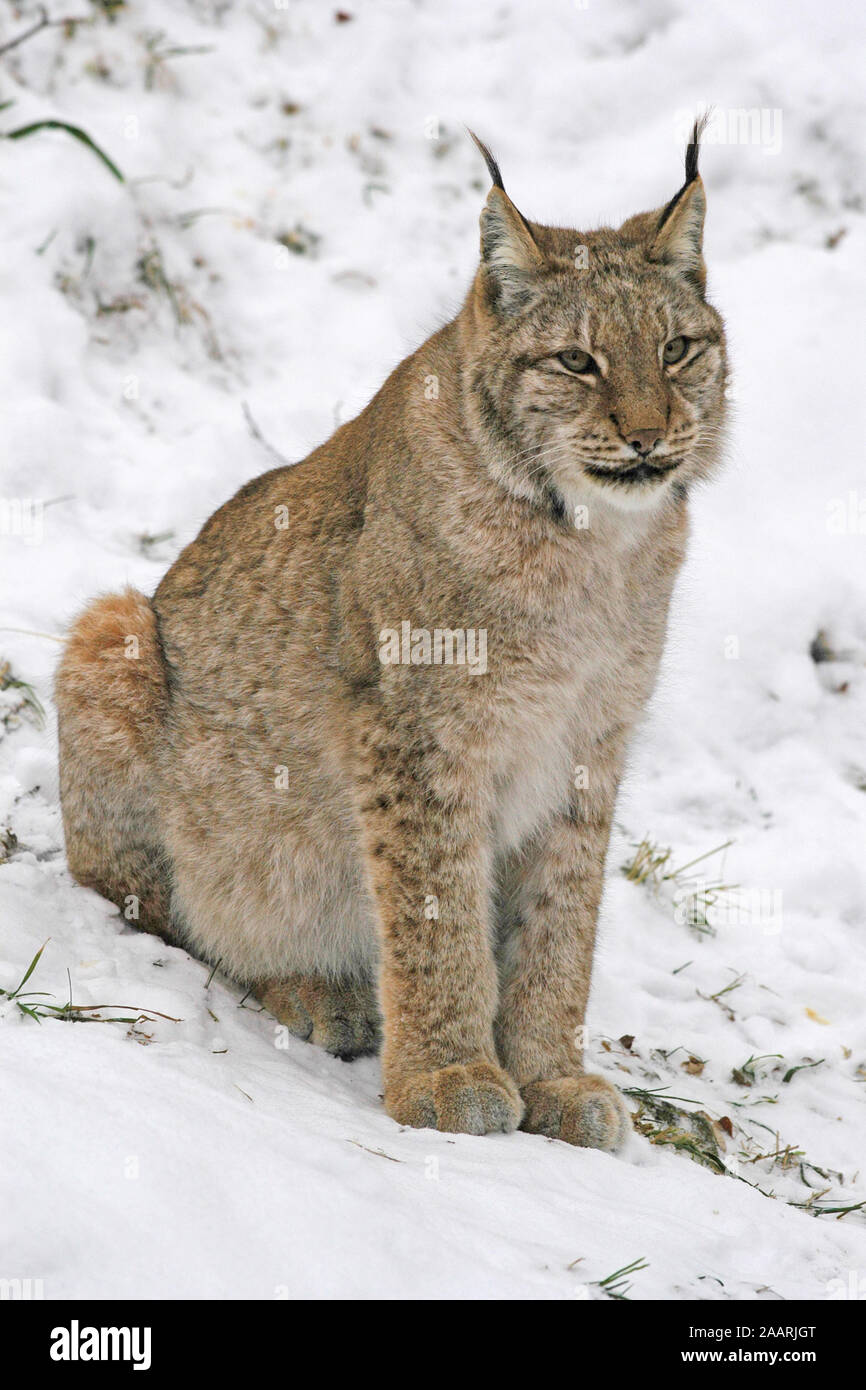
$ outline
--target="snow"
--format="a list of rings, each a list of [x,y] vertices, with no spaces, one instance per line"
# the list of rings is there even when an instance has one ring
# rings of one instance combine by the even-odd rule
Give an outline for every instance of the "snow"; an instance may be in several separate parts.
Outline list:
[[[0,473],[0,657],[49,710],[42,730],[12,687],[0,694],[0,989],[13,990],[43,942],[46,948],[25,988],[138,1023],[35,1019],[1,996],[0,1278],[42,1278],[46,1297],[605,1298],[598,1281],[638,1258],[631,1298],[830,1298],[866,1277],[864,1212],[813,1214],[866,1200],[865,834],[866,830],[866,496],[862,479],[862,304],[866,278],[861,194],[864,28],[845,0],[702,3],[351,3],[346,23],[328,5],[144,1],[85,27],[44,31],[2,59],[3,130],[51,117],[81,126],[124,170],[122,186],[84,145],[57,131],[4,143],[0,191],[4,429]],[[344,1064],[289,1038],[232,985],[183,953],[136,931],[64,868],[50,689],[60,634],[91,595],[132,582],[147,593],[214,507],[271,461],[241,410],[281,454],[296,459],[363,404],[393,365],[458,306],[473,265],[485,176],[461,123],[491,140],[513,197],[531,217],[587,225],[665,202],[679,182],[683,115],[711,101],[718,107],[717,137],[739,129],[737,112],[766,112],[764,144],[711,138],[704,153],[711,294],[727,317],[735,373],[728,470],[699,497],[659,691],[633,752],[611,855],[589,1020],[588,1060],[619,1084],[687,1098],[682,1108],[730,1122],[722,1175],[636,1134],[617,1158],[522,1134],[482,1138],[400,1130],[382,1111],[378,1061]],[[690,872],[740,886],[719,903],[714,934],[687,926],[676,881],[637,884],[619,872],[645,835],[679,866],[732,841]],[[34,7],[4,21],[3,40],[30,23]],[[831,660],[815,663],[809,649],[820,630]],[[752,1086],[733,1078],[757,1056]]]

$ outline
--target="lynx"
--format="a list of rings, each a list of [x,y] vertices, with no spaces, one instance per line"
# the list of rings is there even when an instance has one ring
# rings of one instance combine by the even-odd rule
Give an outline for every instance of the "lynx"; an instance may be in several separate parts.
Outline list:
[[[382,1047],[385,1109],[399,1124],[474,1134],[522,1129],[585,1146],[617,1150],[630,1126],[617,1089],[583,1069],[581,1046],[610,823],[630,737],[656,679],[674,581],[685,554],[689,492],[712,471],[721,449],[726,363],[722,319],[706,299],[702,240],[705,206],[697,123],[687,146],[683,187],[661,208],[588,233],[529,222],[507,196],[496,160],[477,139],[493,182],[481,215],[481,260],[461,311],[397,368],[364,410],[300,463],[256,476],[212,516],[148,598],[133,590],[97,599],[74,624],[57,676],[62,802],[69,867],[74,877],[120,905],[135,901],[141,926],[215,963],[248,987],[291,1032],[347,1059]],[[484,663],[448,659],[448,653],[476,651],[484,633]]]

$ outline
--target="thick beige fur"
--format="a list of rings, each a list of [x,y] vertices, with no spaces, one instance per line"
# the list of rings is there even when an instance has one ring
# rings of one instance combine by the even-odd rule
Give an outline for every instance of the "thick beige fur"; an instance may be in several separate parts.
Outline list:
[[[461,312],[399,366],[365,410],[301,463],[258,476],[214,514],[148,600],[134,591],[96,600],[74,626],[57,677],[63,814],[72,874],[119,904],[131,920],[166,935],[248,983],[293,1031],[345,1057],[376,1048],[382,1027],[385,1107],[399,1123],[474,1133],[523,1127],[582,1145],[618,1148],[628,1121],[615,1088],[582,1070],[581,1045],[608,835],[628,742],[655,680],[675,576],[685,553],[688,492],[715,464],[723,419],[725,355],[722,321],[705,299],[700,241],[705,199],[693,151],[685,186],[665,208],[589,234],[526,223],[495,178],[482,218],[482,262]],[[486,633],[486,662],[431,662],[420,630]],[[388,630],[412,630],[409,664],[388,659]]]

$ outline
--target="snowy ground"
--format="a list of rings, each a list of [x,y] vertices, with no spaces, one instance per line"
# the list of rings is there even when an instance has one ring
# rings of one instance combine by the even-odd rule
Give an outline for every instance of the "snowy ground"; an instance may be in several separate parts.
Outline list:
[[[121,5],[53,2],[54,15],[95,15],[91,25],[45,30],[0,59],[3,131],[52,117],[82,127],[127,175],[124,184],[68,133],[43,131],[0,146],[3,443],[0,482],[0,657],[48,710],[41,729],[20,685],[0,692],[0,988],[12,992],[42,943],[49,942],[24,991],[47,991],[31,1004],[101,1004],[100,1021],[37,1020],[0,996],[0,1279],[41,1279],[45,1296],[605,1298],[600,1280],[637,1259],[630,1297],[724,1299],[866,1297],[866,1216],[829,1210],[866,1202],[866,877],[866,493],[862,478],[862,317],[866,256],[861,194],[865,25],[846,0],[688,5],[682,0],[464,4],[462,0],[348,4],[349,19],[326,4],[149,0]],[[345,1065],[292,1040],[203,965],[126,926],[109,906],[71,881],[63,859],[50,688],[59,634],[89,595],[131,582],[148,592],[213,507],[271,461],[241,410],[285,456],[299,457],[363,402],[405,353],[457,307],[472,269],[485,176],[460,124],[472,124],[498,151],[510,192],[531,217],[589,225],[664,202],[680,180],[683,115],[713,101],[726,140],[705,149],[711,291],[730,322],[736,416],[728,472],[699,501],[662,681],[621,798],[589,1024],[591,1063],[631,1091],[643,1133],[619,1159],[524,1135],[478,1138],[399,1130],[381,1110],[378,1063]],[[643,836],[672,856],[644,883],[621,874]],[[706,924],[689,925],[698,874],[727,884]],[[35,7],[5,6],[1,42],[30,26]],[[738,111],[764,112],[751,140],[738,139]],[[662,876],[730,840],[729,847],[671,879]],[[665,1113],[647,1091],[681,1098]]]

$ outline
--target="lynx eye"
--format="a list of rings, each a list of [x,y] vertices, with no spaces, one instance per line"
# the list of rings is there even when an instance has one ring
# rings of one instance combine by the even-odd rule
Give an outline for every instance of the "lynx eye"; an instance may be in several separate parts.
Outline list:
[[[597,374],[599,370],[598,365],[593,357],[586,352],[575,348],[564,351],[558,355],[558,361],[572,373],[585,375],[590,374]]]
[[[689,345],[689,339],[683,336],[677,336],[666,343],[663,352],[663,359],[665,364],[670,365],[677,363],[684,357]]]

